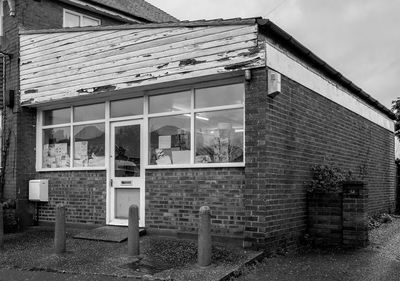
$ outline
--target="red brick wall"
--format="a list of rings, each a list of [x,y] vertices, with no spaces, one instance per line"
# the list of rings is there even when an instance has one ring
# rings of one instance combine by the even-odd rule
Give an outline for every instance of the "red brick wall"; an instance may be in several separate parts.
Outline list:
[[[66,219],[68,223],[99,224],[105,224],[106,218],[106,171],[75,171],[73,172],[42,172],[37,175],[37,178],[49,179],[49,203],[39,203],[39,221],[54,221],[55,213],[55,206],[60,203],[66,204]]]
[[[293,246],[304,233],[306,228],[306,199],[305,184],[311,179],[310,169],[312,165],[326,163],[333,164],[345,170],[350,169],[357,178],[366,182],[370,195],[368,205],[369,213],[394,210],[394,182],[395,178],[394,153],[394,140],[393,133],[332,102],[282,75],[282,93],[273,99],[266,96],[266,70],[260,69],[253,72],[252,81],[246,85],[246,161],[244,199],[248,218],[246,226],[246,240],[253,243],[287,247]]]
[[[146,227],[154,229],[175,230],[173,231],[188,233],[197,233],[198,229],[198,216],[199,208],[204,205],[208,205],[211,209],[211,215],[212,231],[214,235],[226,236],[235,238],[239,237],[243,237],[245,215],[243,202],[244,168],[202,168],[200,169],[172,169],[146,170]]]

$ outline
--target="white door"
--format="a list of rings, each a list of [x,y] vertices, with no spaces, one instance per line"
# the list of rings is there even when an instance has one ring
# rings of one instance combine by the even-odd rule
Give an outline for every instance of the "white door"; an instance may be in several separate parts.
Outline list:
[[[129,206],[135,204],[139,206],[139,226],[144,228],[145,206],[145,186],[143,136],[143,120],[134,120],[132,121],[127,121],[111,123],[111,134],[110,165],[109,204],[109,224],[116,225],[127,225],[128,221]]]

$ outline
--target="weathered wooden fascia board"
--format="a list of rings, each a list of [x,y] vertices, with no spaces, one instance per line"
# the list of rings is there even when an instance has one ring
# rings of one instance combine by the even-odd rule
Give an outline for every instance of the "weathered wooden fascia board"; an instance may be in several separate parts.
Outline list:
[[[239,64],[249,62],[247,61],[263,60],[259,53],[251,53],[246,49],[240,49],[227,53],[206,55],[204,56],[196,56],[193,54],[188,54],[185,56],[181,56],[171,61],[167,58],[154,64],[154,61],[140,65],[141,64],[135,64],[136,68],[132,68],[132,66],[127,64],[125,68],[119,68],[121,67],[99,69],[98,71],[82,76],[78,75],[76,78],[67,76],[52,80],[50,85],[45,81],[39,81],[41,84],[34,87],[27,87],[27,89],[37,89],[41,92],[48,92],[81,85],[88,85],[94,83],[104,83],[104,81],[110,81],[110,83],[118,79],[119,80],[124,79],[128,81],[142,80],[145,76],[162,75],[167,75],[179,71],[194,71],[205,66],[212,67],[213,64],[218,65],[222,62],[225,66]],[[26,88],[21,86],[21,90]]]
[[[156,86],[157,84],[168,83],[168,82],[177,83],[180,81],[197,79],[201,79],[201,77],[206,77],[214,76],[218,77],[219,74],[228,74],[224,66],[208,69],[202,69],[197,72],[183,73],[178,73],[173,75],[160,77],[161,78],[147,79],[135,83],[125,82],[119,83],[112,85],[106,85],[102,87],[86,89],[86,91],[78,92],[74,90],[68,90],[61,92],[54,92],[51,97],[38,97],[36,98],[33,96],[28,99],[25,99],[21,102],[22,106],[40,106],[42,103],[47,105],[52,102],[59,102],[63,100],[75,100],[86,99],[92,97],[94,98],[106,92],[111,92],[117,95],[119,90],[133,89],[145,86]],[[261,59],[257,64],[253,64],[248,68],[254,68],[265,67],[265,59],[262,63]],[[237,70],[231,70],[234,73],[239,71]]]
[[[263,54],[265,52],[260,52],[259,54],[255,53],[250,56],[246,55],[241,55],[233,57],[229,60],[217,60],[207,61],[206,58],[199,58],[199,61],[193,61],[189,60],[188,62],[171,69],[166,70],[161,68],[154,67],[153,71],[148,72],[144,74],[139,73],[135,75],[136,72],[124,77],[115,77],[115,75],[110,75],[108,79],[104,77],[96,78],[90,81],[82,80],[81,83],[77,83],[69,85],[63,85],[63,88],[52,88],[51,86],[34,89],[23,89],[21,86],[21,100],[25,101],[33,98],[44,97],[51,98],[56,92],[78,92],[87,91],[87,89],[101,88],[99,89],[114,87],[114,85],[119,84],[129,87],[134,87],[142,84],[144,80],[156,84],[161,77],[171,77],[171,79],[175,79],[176,75],[181,74],[179,79],[185,79],[185,75],[193,73],[190,77],[194,77],[196,74],[203,75],[201,71],[208,69],[212,72],[214,68],[219,69],[218,73],[224,72],[220,69],[222,69],[226,72],[265,66],[265,58]],[[168,81],[168,79],[164,78],[163,81]]]
[[[104,56],[127,53],[142,48],[151,48],[157,45],[164,45],[170,42],[182,42],[193,40],[202,41],[201,38],[215,35],[224,33],[229,36],[229,32],[235,33],[237,29],[238,34],[243,34],[242,29],[249,31],[246,27],[218,28],[208,29],[204,28],[192,29],[161,30],[158,32],[154,30],[148,30],[132,32],[126,31],[116,36],[106,33],[99,33],[90,40],[82,40],[86,38],[71,39],[66,42],[56,42],[56,46],[46,44],[45,47],[50,48],[50,52],[29,53],[25,53],[24,45],[21,46],[21,56],[24,61],[24,70],[28,73],[28,69],[36,69],[42,66],[50,65],[64,61],[69,61],[73,59],[92,59],[92,57],[99,58],[96,54],[104,53]]]
[[[266,59],[268,67],[295,81],[300,84],[338,104],[384,128],[393,132],[394,130],[394,122],[384,114],[364,102],[357,97],[343,89],[338,85],[325,77],[323,75],[312,69],[286,51],[280,48],[271,42],[266,42],[266,51],[267,55]]]
[[[143,56],[143,54],[147,54],[149,50],[142,49],[134,53],[116,58],[107,56],[95,62],[90,61],[74,65],[66,65],[62,67],[47,69],[49,70],[38,70],[38,75],[29,75],[24,73],[21,76],[21,87],[26,88],[32,88],[44,86],[51,80],[53,87],[57,87],[57,84],[63,84],[84,78],[97,77],[101,75],[113,73],[118,76],[127,75],[131,75],[126,72],[146,73],[145,69],[149,67],[154,67],[166,69],[170,69],[175,64],[188,59],[196,60],[199,57],[203,57],[215,55],[215,60],[224,60],[229,61],[231,57],[239,55],[250,56],[254,53],[258,53],[256,46],[257,46],[256,37],[249,35],[245,35],[211,42],[202,43],[174,48],[170,45],[166,48],[159,47],[151,51],[153,55]],[[59,67],[59,64],[54,65]]]
[[[83,62],[76,59],[62,62],[46,67],[37,68],[35,72],[30,72],[22,71],[21,76],[21,84],[27,87],[31,87],[32,83],[43,81],[46,77],[51,78],[53,83],[57,83],[54,79],[80,74],[88,74],[97,70],[118,68],[117,72],[126,71],[124,70],[140,68],[139,64],[155,64],[155,60],[160,67],[171,62],[191,57],[194,58],[197,54],[206,55],[219,53],[221,58],[227,55],[226,52],[232,52],[236,50],[249,49],[257,45],[256,39],[250,35],[236,36],[230,39],[222,39],[217,42],[206,42],[186,45],[186,40],[180,48],[178,44],[170,45],[167,50],[164,46],[159,46],[147,49],[143,49],[127,54],[118,54],[118,52],[106,56],[102,53],[98,53],[90,59]]]
[[[249,34],[244,32],[235,32],[229,31],[221,33],[211,34],[203,37],[190,39],[182,41],[175,41],[167,45],[160,45],[159,42],[142,44],[132,44],[127,46],[122,50],[119,48],[115,49],[115,45],[109,48],[104,48],[100,51],[93,50],[94,53],[84,51],[75,53],[68,56],[63,56],[63,60],[58,62],[33,68],[30,66],[37,63],[25,59],[22,55],[21,66],[21,81],[33,79],[37,73],[43,78],[47,75],[53,75],[59,72],[64,73],[67,71],[73,71],[81,73],[87,71],[86,67],[95,66],[101,66],[108,62],[114,62],[114,65],[123,65],[128,63],[127,61],[133,58],[138,62],[157,59],[168,56],[174,55],[174,53],[194,52],[204,49],[210,49],[214,46],[221,46],[221,44],[232,44],[237,42],[244,41],[248,44],[252,40],[256,38],[253,34]],[[50,57],[47,61],[53,61]],[[121,63],[116,62],[121,61]]]

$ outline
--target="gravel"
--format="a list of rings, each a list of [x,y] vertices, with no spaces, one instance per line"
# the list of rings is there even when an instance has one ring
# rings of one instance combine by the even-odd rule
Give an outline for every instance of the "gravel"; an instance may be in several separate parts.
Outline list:
[[[383,223],[378,227],[370,231],[369,238],[370,242],[369,246],[363,249],[353,250],[336,249],[314,250],[304,253],[295,255],[279,256],[266,259],[261,263],[251,268],[247,268],[242,276],[234,280],[238,281],[279,280],[285,281],[322,280],[330,281],[343,280],[366,281],[395,281],[399,280],[400,272],[400,218],[393,217],[391,223]]]
[[[53,230],[36,227],[22,233],[5,235],[5,248],[0,254],[0,269],[17,269],[35,271],[59,272],[73,274],[114,276],[121,277],[128,277],[141,276],[148,280],[216,280],[233,270],[258,253],[244,251],[240,248],[223,244],[213,243],[212,256],[212,265],[207,268],[201,268],[196,265],[197,253],[197,241],[154,236],[142,236],[140,242],[141,256],[135,258],[127,256],[127,242],[119,243],[84,240],[71,238],[82,230],[70,229],[67,233],[67,253],[60,255],[53,254]]]

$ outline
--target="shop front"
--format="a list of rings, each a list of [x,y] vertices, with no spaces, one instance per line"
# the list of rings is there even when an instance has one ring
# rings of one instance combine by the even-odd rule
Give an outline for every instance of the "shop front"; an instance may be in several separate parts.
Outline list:
[[[37,130],[37,172],[105,170],[107,175],[106,210],[106,224],[126,226],[129,206],[134,203],[140,207],[140,226],[145,227],[146,207],[145,170],[162,169],[244,167],[244,84],[236,80],[213,82],[196,86],[180,87],[179,92],[172,89],[161,91],[148,91],[142,96],[84,104],[79,104],[51,109],[38,109]]]

